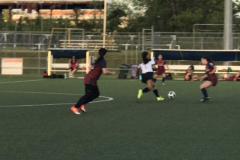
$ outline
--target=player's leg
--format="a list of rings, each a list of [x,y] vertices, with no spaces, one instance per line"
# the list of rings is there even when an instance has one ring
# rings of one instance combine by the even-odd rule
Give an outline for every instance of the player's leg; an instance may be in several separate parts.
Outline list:
[[[92,85],[86,84],[85,85],[85,95],[82,96],[79,100],[71,109],[75,114],[81,114],[78,112],[78,108],[79,108],[83,105],[87,104],[88,103],[92,100],[93,94],[93,90]]]
[[[73,75],[77,70],[77,68],[74,68],[72,72]]]
[[[74,73],[78,70],[75,68],[73,68],[72,73],[72,77],[74,77]]]
[[[73,68],[71,66],[69,69],[69,78],[72,78],[72,74]]]
[[[147,84],[147,87],[142,90],[139,90],[138,95],[138,99],[140,99],[143,94],[143,93],[147,93],[147,92],[151,91],[152,87],[153,87],[153,83],[152,79],[148,79],[145,83]]]
[[[189,74],[186,74],[184,78],[185,81],[189,81]]]
[[[240,74],[240,72],[239,72],[235,75],[234,80],[234,81],[238,81],[237,80]]]
[[[204,83],[200,85],[200,88],[204,96],[204,98],[200,101],[204,102],[210,99],[210,97],[208,96],[206,88],[210,88],[208,87],[212,86],[212,82],[211,81],[208,81],[204,82]]]
[[[158,91],[155,84],[153,82],[153,90],[152,88],[153,92],[157,98],[158,101],[161,101],[165,99],[160,96],[159,95]]]
[[[154,84],[157,80],[158,74],[156,74],[158,73],[154,74],[153,80]]]
[[[165,85],[165,83],[164,83],[166,78],[166,74],[164,72],[162,75],[162,84]]]

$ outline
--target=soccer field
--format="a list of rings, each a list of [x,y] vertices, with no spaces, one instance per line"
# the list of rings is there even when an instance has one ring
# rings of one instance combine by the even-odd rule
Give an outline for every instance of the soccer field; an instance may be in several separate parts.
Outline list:
[[[239,134],[240,136],[240,118],[239,99],[240,91],[239,82],[219,82],[217,86],[209,88],[208,91],[211,101],[204,103],[199,102],[202,97],[199,86],[202,82],[166,81],[166,86],[162,86],[160,81],[157,82],[159,93],[166,100],[158,103],[153,93],[151,92],[144,94],[141,100],[137,100],[137,91],[146,87],[140,81],[126,80],[112,80],[100,79],[99,86],[101,96],[93,103],[86,105],[87,113],[80,115],[75,115],[70,111],[70,107],[74,104],[84,92],[83,80],[73,79],[43,79],[31,77],[5,77],[0,79],[0,93],[1,97],[0,106],[0,159],[3,160],[46,160],[154,160],[234,160],[239,159],[240,155]],[[168,99],[166,94],[170,91],[175,91],[178,96],[174,99]]]

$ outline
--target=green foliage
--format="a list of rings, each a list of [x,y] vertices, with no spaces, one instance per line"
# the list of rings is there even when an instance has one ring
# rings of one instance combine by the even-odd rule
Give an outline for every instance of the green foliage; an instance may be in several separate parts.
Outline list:
[[[138,9],[144,8],[146,11],[144,17],[138,17],[138,22],[141,22],[139,28],[148,28],[152,25],[158,31],[192,31],[192,27],[194,24],[201,23],[222,24],[224,19],[224,1],[220,0],[180,0],[150,0],[152,1],[146,0],[134,0],[135,4]]]
[[[191,32],[194,24],[223,24],[224,20],[224,1],[222,0],[148,0],[128,0],[121,2],[115,0],[111,3],[108,3],[107,24],[107,31],[111,32],[115,30],[120,31],[140,32],[144,28],[149,28],[154,25],[155,31],[176,32]],[[97,11],[102,11],[103,7],[103,4],[101,0],[95,0],[87,7],[92,8],[96,11],[94,12],[93,19],[89,20],[78,20],[85,13],[79,8],[73,8],[74,13],[71,17],[71,19],[63,19],[62,17],[58,19],[42,19],[41,14],[34,20],[24,17],[20,18],[17,27],[17,31],[51,31],[52,28],[82,28],[88,31],[102,32],[103,25],[103,21],[100,16],[97,15]],[[10,21],[4,22],[2,14],[0,17],[0,30],[4,30],[15,31],[15,22]],[[234,17],[233,22],[239,26],[234,28],[239,29],[240,20],[235,16],[240,10],[240,3],[236,0],[233,4],[233,13]],[[124,28],[118,27],[124,22],[120,19],[124,17],[128,18],[128,25]],[[214,25],[212,28],[217,29]],[[200,29],[208,29],[203,27]]]

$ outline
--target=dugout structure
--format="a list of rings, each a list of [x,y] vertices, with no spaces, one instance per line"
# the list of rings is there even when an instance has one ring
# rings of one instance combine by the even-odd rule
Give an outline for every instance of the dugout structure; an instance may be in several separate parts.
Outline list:
[[[70,63],[54,63],[54,59],[64,58],[71,59],[74,55],[77,60],[81,59],[85,59],[86,60],[85,63],[79,63],[79,68],[77,72],[79,72],[88,73],[89,71],[88,67],[90,64],[90,60],[89,51],[85,50],[75,49],[52,49],[50,48],[48,52],[48,67],[47,65],[48,70],[47,71],[49,76],[54,72],[68,72],[69,64]],[[84,68],[86,69],[83,69]]]
[[[239,62],[240,58],[240,51],[238,50],[179,50],[159,49],[154,49],[156,50],[152,50],[151,57],[157,59],[158,55],[160,54],[162,55],[164,60],[171,60],[192,61],[200,61],[202,57],[209,57],[214,61],[222,61],[222,62],[226,61]],[[224,74],[228,73],[228,68],[229,68],[233,69],[231,73],[238,73],[240,69],[240,66],[234,66],[229,64],[227,65],[217,65],[216,75],[217,74]],[[170,69],[175,73],[185,73],[190,64],[190,63],[187,65],[169,65]],[[205,73],[205,65],[194,65],[195,70],[194,73]]]

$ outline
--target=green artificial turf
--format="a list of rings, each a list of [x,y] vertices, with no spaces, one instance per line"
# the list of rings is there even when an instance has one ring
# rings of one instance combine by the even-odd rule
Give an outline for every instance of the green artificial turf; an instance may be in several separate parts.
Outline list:
[[[240,158],[240,147],[239,143],[240,139],[240,127],[239,123],[240,117],[239,101],[240,87],[240,82],[219,82],[217,86],[209,88],[208,91],[211,101],[204,103],[199,102],[202,97],[199,87],[202,82],[166,81],[166,86],[162,86],[160,81],[156,82],[160,95],[167,99],[159,103],[152,92],[144,94],[140,101],[136,99],[138,90],[147,87],[139,81],[102,79],[99,82],[100,95],[115,98],[111,101],[98,103],[92,103],[86,106],[87,113],[80,115],[75,115],[70,111],[70,107],[75,103],[84,92],[83,80],[71,79],[40,79],[38,82],[38,77],[0,77],[0,160],[104,160],[227,160],[235,160]],[[178,96],[174,99],[168,99],[166,94],[170,91],[175,91]],[[95,101],[108,100],[104,97],[101,97]]]

